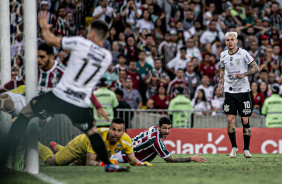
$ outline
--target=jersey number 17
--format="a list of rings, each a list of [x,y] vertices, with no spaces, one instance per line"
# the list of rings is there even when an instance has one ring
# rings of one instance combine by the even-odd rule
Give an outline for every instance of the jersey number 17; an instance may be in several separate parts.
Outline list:
[[[94,77],[95,77],[95,76],[99,70],[100,70],[101,66],[95,63],[90,64],[96,68],[97,69],[93,71],[95,72],[82,84],[85,85]],[[83,60],[84,62],[83,66],[81,68],[75,78],[76,83],[77,82],[81,74],[86,67],[89,63],[89,59],[88,58],[84,58]]]

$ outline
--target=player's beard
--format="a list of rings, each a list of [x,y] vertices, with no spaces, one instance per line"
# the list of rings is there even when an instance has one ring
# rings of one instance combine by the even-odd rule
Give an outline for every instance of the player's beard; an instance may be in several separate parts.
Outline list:
[[[47,69],[50,63],[50,59],[49,57],[46,63],[43,67],[41,67],[42,70],[47,71]]]

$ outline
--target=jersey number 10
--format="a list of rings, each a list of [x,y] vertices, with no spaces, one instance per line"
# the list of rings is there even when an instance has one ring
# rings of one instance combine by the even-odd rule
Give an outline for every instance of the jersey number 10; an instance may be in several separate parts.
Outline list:
[[[249,101],[245,101],[244,103],[243,101],[245,108],[245,109],[250,108],[250,102]]]
[[[88,58],[84,58],[83,61],[85,62],[79,71],[75,78],[76,83],[77,82],[81,74],[88,64],[89,63],[89,59]],[[96,67],[96,70],[94,70],[94,73],[82,84],[85,85],[94,77],[95,77],[95,76],[99,70],[100,70],[101,66],[95,63],[92,63],[92,66]]]

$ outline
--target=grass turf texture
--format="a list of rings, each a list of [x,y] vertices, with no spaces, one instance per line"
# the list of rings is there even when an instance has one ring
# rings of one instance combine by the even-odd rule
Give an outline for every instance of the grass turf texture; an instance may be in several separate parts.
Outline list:
[[[211,184],[226,183],[231,184],[246,183],[250,184],[267,183],[282,183],[282,154],[253,154],[253,158],[246,159],[241,152],[236,158],[230,158],[228,154],[214,154],[203,155],[201,156],[208,159],[208,163],[166,163],[159,157],[152,162],[153,167],[131,167],[130,173],[105,173],[104,168],[102,167],[94,167],[76,166],[72,165],[68,166],[58,166],[56,167],[46,166],[40,161],[40,172],[52,177],[61,182],[72,184],[109,183],[133,184],[164,183],[174,183],[178,184],[183,183],[207,183]],[[16,183],[23,184],[45,183],[31,175],[20,172],[12,172],[0,178],[0,183],[5,184],[7,183],[12,184]],[[175,158],[187,156],[188,155],[174,155]],[[128,164],[119,164],[122,166],[128,166]]]

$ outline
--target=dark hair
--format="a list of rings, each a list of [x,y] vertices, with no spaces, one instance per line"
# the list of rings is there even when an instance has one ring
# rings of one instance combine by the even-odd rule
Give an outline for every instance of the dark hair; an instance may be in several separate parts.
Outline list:
[[[152,37],[154,36],[150,33],[148,33],[145,37],[147,40],[147,37]]]
[[[180,51],[184,50],[186,53],[186,47],[182,47],[181,46]]]
[[[23,59],[21,55],[17,55],[13,58],[16,59],[18,56],[20,60],[20,66],[23,66],[24,62],[23,64]]]
[[[67,62],[69,61],[70,55],[69,53],[67,56],[67,57],[64,58],[62,62],[64,65],[65,66],[67,66]]]
[[[38,46],[38,50],[41,50],[46,52],[48,56],[49,55],[54,55],[54,52],[53,47],[50,46],[45,43],[43,43]]]
[[[96,33],[96,34],[102,41],[105,38],[109,28],[108,29],[108,24],[103,21],[97,20],[95,22],[94,20],[91,24],[91,29],[94,29]]]
[[[265,69],[263,69],[258,73],[267,73],[269,72]]]
[[[106,78],[101,78],[98,84],[99,87],[106,87],[107,86],[107,82],[106,84],[107,80]]]
[[[123,97],[124,94],[122,90],[118,89],[116,89],[115,92],[116,95],[120,95],[123,99]]]
[[[218,85],[215,85],[214,88],[212,98],[213,100],[215,95],[216,90],[218,87]]]
[[[117,117],[113,119],[111,123],[122,124],[124,124],[125,123],[123,119],[119,117]]]
[[[200,91],[204,94],[203,95],[202,101],[207,102],[207,101],[204,90],[203,89],[199,89],[198,92]],[[196,97],[195,106],[197,104],[199,99],[197,98],[199,97]]]
[[[258,91],[262,93],[263,93],[263,94],[266,99],[267,97],[268,87],[268,83],[264,81],[263,81],[259,83],[258,87]],[[265,83],[266,85],[266,90],[264,91],[265,92],[261,91],[261,87],[260,87],[262,83]]]
[[[159,121],[159,126],[160,128],[163,124],[167,124],[171,125],[172,124],[171,120],[166,117],[161,117]]]
[[[126,60],[126,56],[123,54],[119,54],[118,56],[118,60],[120,57],[124,57]]]

